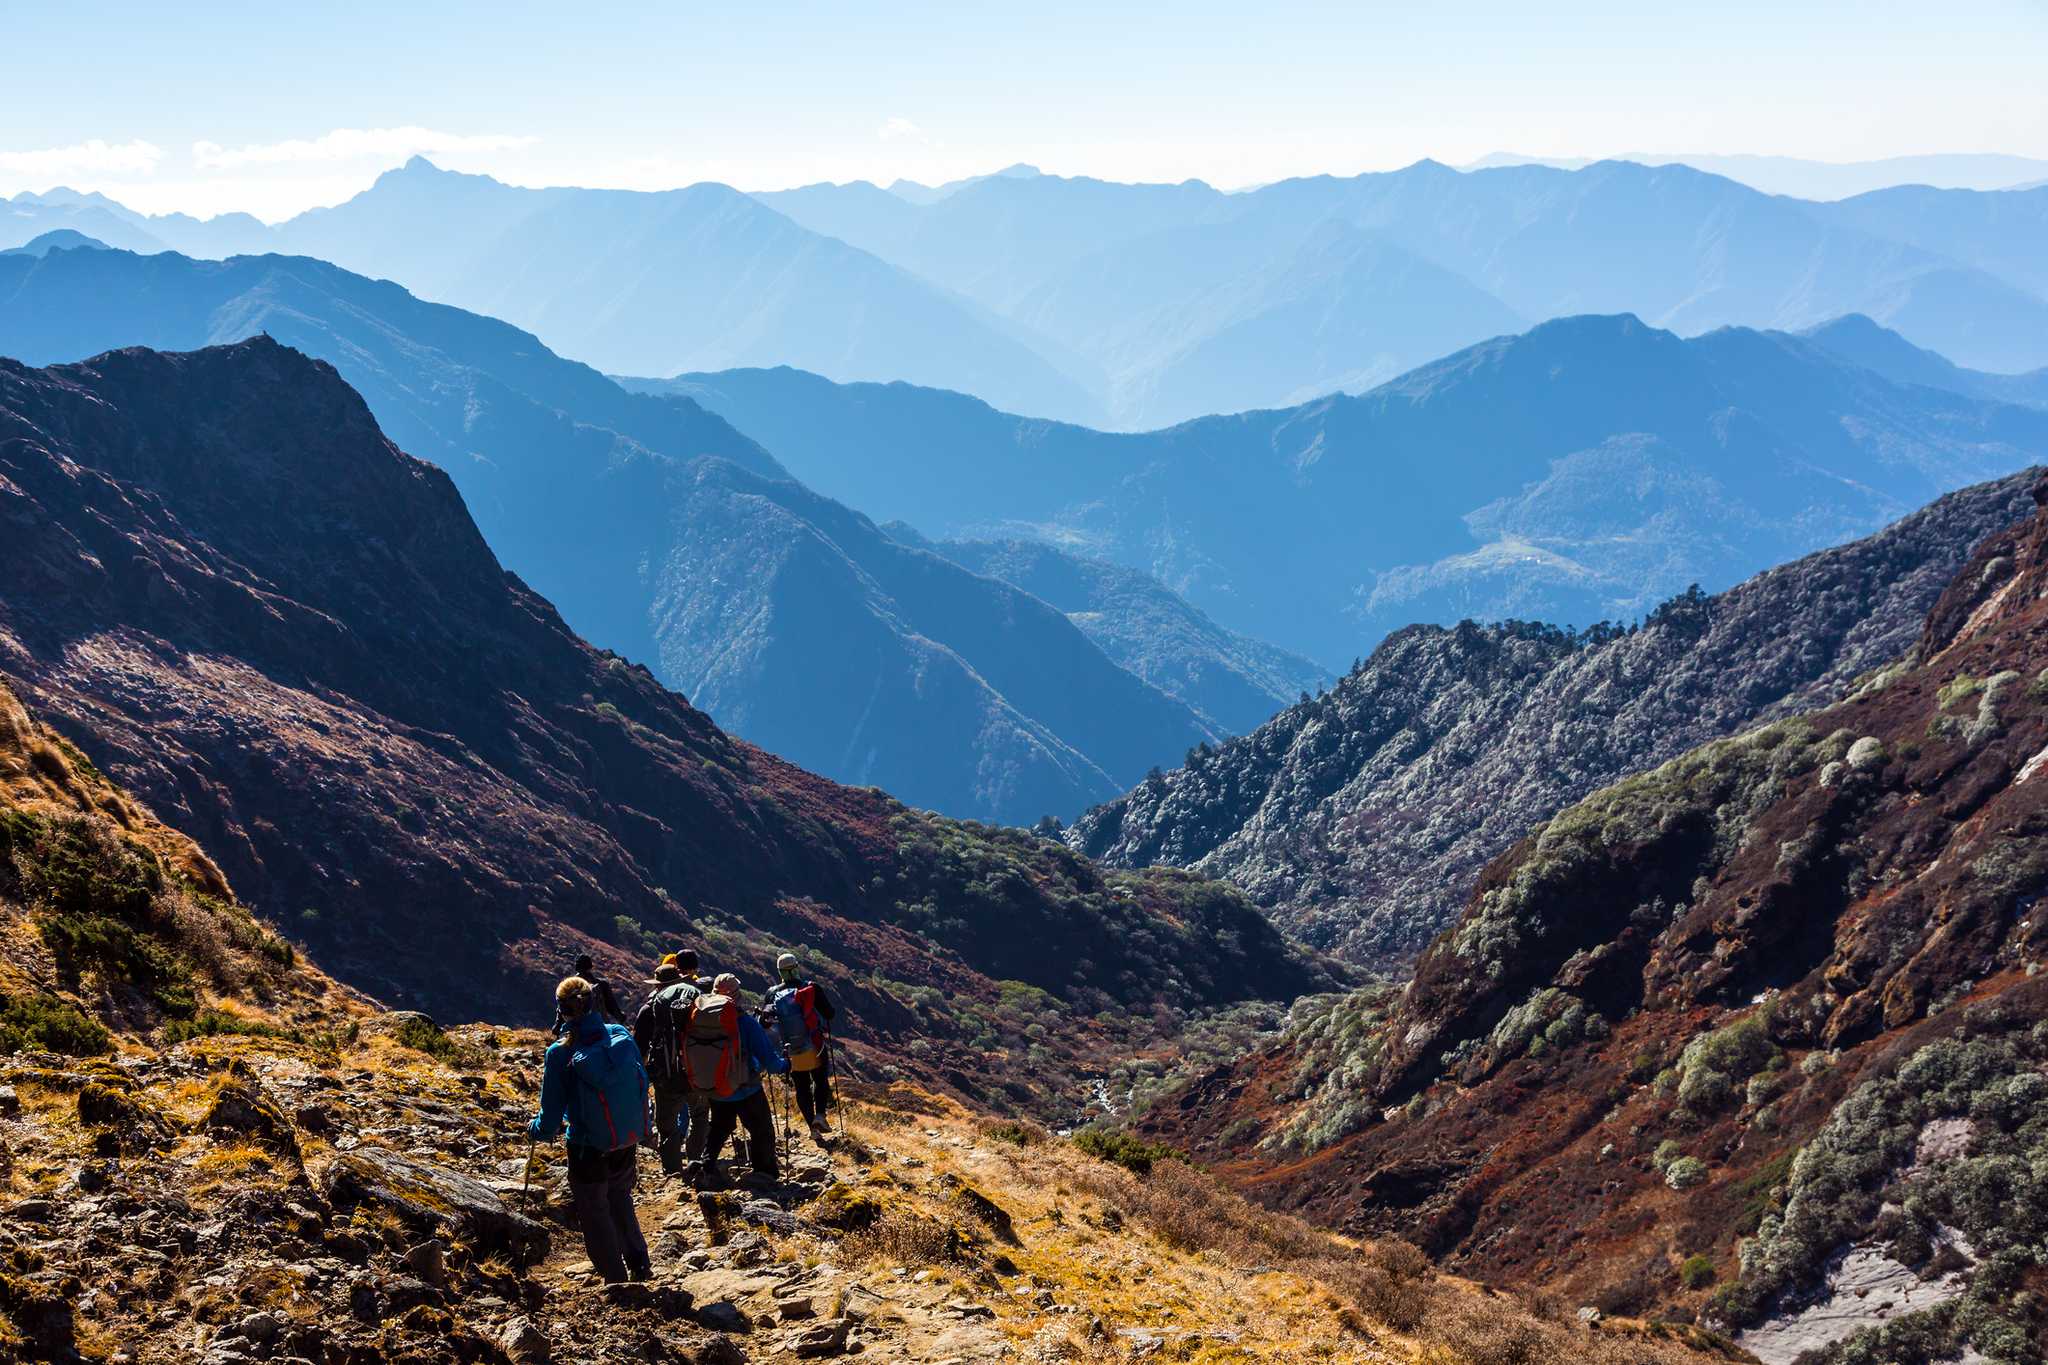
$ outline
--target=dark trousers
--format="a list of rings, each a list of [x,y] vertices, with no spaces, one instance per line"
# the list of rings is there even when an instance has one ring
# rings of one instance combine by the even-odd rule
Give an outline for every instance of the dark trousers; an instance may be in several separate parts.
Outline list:
[[[710,1104],[708,1151],[714,1158],[741,1123],[746,1127],[752,1169],[756,1174],[772,1178],[779,1176],[773,1118],[765,1092],[758,1089],[753,1095],[738,1101],[715,1101]]]
[[[645,1277],[651,1274],[650,1254],[635,1213],[632,1194],[635,1186],[637,1147],[607,1154],[571,1147],[569,1163],[569,1180],[572,1199],[590,1262],[606,1282],[621,1282],[630,1274]]]
[[[696,1163],[708,1158],[716,1160],[716,1151],[707,1152],[711,1129],[710,1103],[686,1100],[684,1156],[687,1162]]]
[[[829,1074],[830,1070],[830,1055],[826,1052],[817,1068],[807,1071],[792,1070],[790,1074],[794,1087],[797,1106],[807,1124],[814,1127],[826,1122],[832,1099]]]
[[[654,1088],[655,1128],[662,1167],[666,1172],[674,1173],[680,1170],[684,1160],[693,1117],[685,1089],[679,1086],[669,1087],[657,1084]]]

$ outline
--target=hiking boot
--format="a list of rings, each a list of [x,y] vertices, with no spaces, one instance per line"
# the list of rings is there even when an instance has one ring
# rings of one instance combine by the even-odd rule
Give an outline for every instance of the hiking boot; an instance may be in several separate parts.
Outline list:
[[[821,1147],[828,1145],[831,1134],[823,1120],[814,1120],[809,1126],[810,1133],[814,1141]]]

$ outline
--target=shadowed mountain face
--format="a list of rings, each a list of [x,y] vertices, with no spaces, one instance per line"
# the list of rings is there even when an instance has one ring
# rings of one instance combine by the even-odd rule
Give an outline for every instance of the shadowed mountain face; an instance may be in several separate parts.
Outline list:
[[[1606,161],[1568,170],[1527,164],[1461,172],[1428,161],[1394,172],[1291,180],[1232,195],[1202,184],[1128,185],[1017,170],[930,190],[824,185],[751,196],[714,184],[657,193],[513,187],[414,161],[348,202],[268,228],[242,215],[209,222],[138,216],[99,196],[21,196],[0,203],[0,246],[62,226],[120,247],[219,256],[264,250],[310,254],[533,329],[557,350],[612,371],[645,374],[790,364],[845,381],[898,380],[968,391],[1011,411],[1130,430],[1362,389],[1450,351],[1554,317],[1624,311],[1687,336],[1727,325],[1795,329],[1859,311],[1969,367],[2012,373],[2048,366],[2048,254],[2040,249],[2048,192],[1888,189],[1832,204],[1777,197],[1687,166]]]
[[[1459,921],[1428,948],[1405,991],[1322,1003],[1273,1047],[1213,1075],[1159,1111],[1158,1129],[1281,1202],[1360,1230],[1393,1228],[1482,1277],[1539,1285],[1613,1312],[1691,1313],[1734,1328],[1763,1360],[1955,1359],[1967,1345],[1983,1358],[2041,1359],[2048,1319],[2013,1287],[2033,1275],[2048,1226],[2048,1131],[2040,1117],[2048,1050],[2047,918],[2038,909],[2048,869],[2048,511],[1986,538],[1937,600],[1903,660],[1865,679],[1846,700],[1705,746],[1595,793],[1538,826],[1485,869]],[[1700,1258],[1681,1280],[1677,1255]]]
[[[264,338],[181,356],[131,350],[48,371],[0,362],[0,673],[27,703],[174,826],[206,843],[246,900],[304,937],[337,975],[382,997],[460,1015],[539,1015],[549,970],[589,949],[619,978],[645,971],[658,944],[687,931],[759,971],[779,941],[804,944],[830,965],[880,1039],[934,1038],[918,1074],[969,1090],[981,1082],[946,1079],[951,1048],[986,1033],[999,977],[1038,983],[1087,1015],[1257,994],[1284,997],[1327,977],[1287,947],[1235,892],[1176,874],[1107,877],[1053,843],[913,813],[877,791],[842,788],[730,738],[641,668],[582,643],[543,600],[497,566],[446,474],[395,449],[334,370]],[[885,979],[933,986],[952,1003],[923,1011],[872,983]],[[1084,1028],[1060,1036],[1067,1061],[1093,1046]]]
[[[1321,688],[1328,676],[1309,661],[1253,639],[1224,630],[1150,576],[1103,561],[1067,553],[1042,542],[1021,540],[933,542],[900,523],[887,528],[893,536],[933,551],[976,572],[1006,582],[1061,610],[1118,664],[1195,709],[1219,733],[1235,735],[1256,726],[1301,693]]]
[[[1240,885],[1292,934],[1366,966],[1402,968],[1464,907],[1482,866],[1545,818],[1600,786],[1762,721],[1836,700],[1858,676],[1892,661],[1910,645],[1926,612],[1976,542],[2031,510],[2032,472],[1954,493],[1875,536],[1770,571],[1714,598],[1674,600],[1636,631],[1575,637],[1542,625],[1414,627],[1395,634],[1325,695],[1289,708],[1263,726],[1081,818],[1067,835],[1075,847],[1116,866],[1185,865]]]
[[[838,386],[788,370],[703,374],[652,387],[690,395],[767,443],[800,480],[942,539],[1030,536],[1151,573],[1223,625],[1340,668],[1407,623],[1515,617],[1577,623],[1638,615],[1696,582],[1715,591],[1773,564],[1873,531],[1945,491],[2021,468],[2048,453],[2048,415],[1971,396],[1894,383],[1797,336],[1732,329],[1685,341],[1628,317],[1566,319],[1468,349],[1360,396],[1191,423],[1159,432],[1122,436],[1007,416],[971,399],[903,386]]]
[[[448,470],[496,553],[591,639],[653,666],[737,733],[837,779],[883,785],[909,803],[1014,824],[1084,810],[1227,729],[1192,712],[1174,686],[1150,686],[1113,664],[1072,621],[1016,590],[892,541],[855,513],[788,483],[786,471],[754,442],[688,399],[629,393],[590,369],[553,355],[530,334],[304,257],[242,257],[219,263],[115,252],[67,252],[0,261],[0,351],[38,362],[73,360],[128,341],[187,348],[264,333],[332,362],[361,393],[393,440]],[[1257,723],[1293,692],[1232,710],[1232,730]],[[716,458],[736,468],[708,475],[695,466]]]
[[[1221,735],[1186,706],[1116,663],[1060,612],[1027,592],[891,538],[866,519],[787,481],[764,480],[725,462],[704,462],[672,512],[676,531],[654,606],[663,673],[724,723],[791,760],[858,784],[879,786],[915,804],[1017,824],[1076,811],[1142,776],[1146,768]]]

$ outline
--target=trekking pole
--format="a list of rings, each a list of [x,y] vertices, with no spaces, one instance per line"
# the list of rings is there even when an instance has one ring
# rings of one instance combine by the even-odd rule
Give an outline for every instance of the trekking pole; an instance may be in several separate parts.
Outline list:
[[[535,1150],[536,1140],[530,1131],[528,1152],[523,1170],[522,1203],[530,1203],[531,1168]]]

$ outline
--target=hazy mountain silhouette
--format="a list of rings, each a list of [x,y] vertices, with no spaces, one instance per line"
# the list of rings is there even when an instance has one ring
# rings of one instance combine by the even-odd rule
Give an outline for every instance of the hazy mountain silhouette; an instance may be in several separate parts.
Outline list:
[[[1836,200],[1891,187],[1910,185],[1985,191],[2025,188],[2048,172],[2048,160],[1998,154],[1933,154],[1844,162],[1828,162],[1787,156],[1630,153],[1613,159],[1648,165],[1677,164],[1725,177],[1766,193],[1820,201]],[[1496,152],[1459,168],[1468,171],[1534,164],[1572,171],[1594,163],[1595,158],[1549,158]]]
[[[2048,408],[2048,369],[2017,375],[1994,374],[1965,369],[1934,352],[1914,346],[1903,337],[1860,314],[1851,314],[1803,331],[1802,335],[1845,360],[1903,384],[1918,384],[2000,401]]]
[[[1086,392],[1000,323],[963,301],[838,240],[812,233],[746,195],[712,183],[659,193],[559,188],[530,190],[440,170],[417,158],[342,205],[301,215],[276,229],[277,246],[397,280],[421,295],[496,316],[533,330],[559,351],[604,368],[661,372],[762,363],[793,363],[848,380],[907,377],[993,395],[1026,410],[1084,417],[1096,407]]]
[[[59,228],[43,233],[20,246],[0,251],[0,255],[21,255],[41,257],[53,250],[86,249],[108,249],[106,243],[70,228]]]
[[[1523,321],[1591,312],[1628,312],[1685,334],[1730,324],[1798,328],[1860,310],[1967,364],[2008,371],[2048,365],[2048,255],[2009,195],[1953,191],[1955,207],[1912,221],[1888,199],[1833,205],[1778,198],[1688,166],[1600,162],[1569,171],[1531,164],[1466,173],[1426,161],[1396,172],[1289,180],[1235,195],[1202,184],[1124,185],[1049,176],[987,178],[921,203],[865,185],[821,186],[761,197],[810,227],[848,241],[1005,314],[1092,364],[1116,425],[1142,425],[1350,388]],[[1406,251],[1440,273],[1379,269],[1332,281],[1315,253],[1345,227],[1366,233],[1382,252]],[[1294,350],[1268,369],[1249,336],[1232,356],[1228,331],[1265,317]],[[1172,369],[1208,345],[1227,357],[1211,372],[1195,361],[1177,383]],[[1490,318],[1475,302],[1490,294]]]
[[[336,365],[395,441],[448,470],[495,552],[591,639],[651,665],[731,727],[771,749],[852,781],[885,784],[904,799],[961,814],[1014,822],[1080,811],[1223,729],[1117,665],[1062,613],[1014,588],[888,538],[855,513],[799,487],[757,443],[688,399],[629,393],[593,370],[554,355],[531,334],[311,259],[271,256],[215,262],[108,251],[0,258],[0,351],[39,364],[87,357],[122,341],[180,350],[264,333]]]
[[[414,160],[349,201],[267,228],[242,214],[213,220],[135,215],[98,195],[15,196],[0,216],[0,247],[64,226],[122,247],[219,256],[258,249],[310,254],[533,329],[554,348],[608,370],[645,374],[791,364],[843,381],[899,379],[969,392],[1013,411],[1129,429],[1363,388],[1450,349],[1551,317],[1624,311],[1686,335],[1729,324],[1797,329],[1859,311],[1964,365],[2002,373],[2048,367],[2048,253],[2039,249],[2048,192],[1888,189],[1832,204],[1778,197],[1688,166],[1602,161],[1570,171],[1532,164],[1464,172],[1426,161],[1395,172],[1288,180],[1233,195],[1201,183],[1130,185],[1016,169],[939,186],[821,185],[751,196],[714,184],[662,192],[518,188]]]
[[[1625,316],[1568,318],[1467,349],[1357,397],[1332,397],[1290,409],[1205,419],[1149,434],[1112,434],[1006,415],[970,398],[900,385],[837,386],[787,369],[685,377],[671,384],[765,441],[803,482],[941,538],[1022,537],[1051,541],[1151,573],[1223,624],[1341,668],[1402,624],[1513,617],[1579,623],[1638,614],[1695,582],[1722,589],[1765,567],[1869,532],[1950,489],[2017,470],[2048,455],[2048,413],[1886,379],[1796,335],[1728,328],[1688,341]]]

